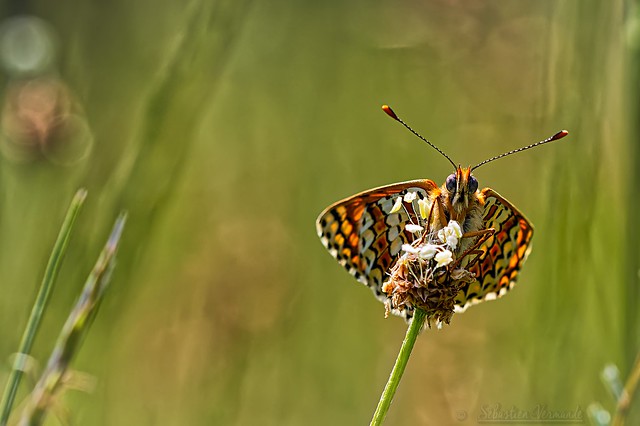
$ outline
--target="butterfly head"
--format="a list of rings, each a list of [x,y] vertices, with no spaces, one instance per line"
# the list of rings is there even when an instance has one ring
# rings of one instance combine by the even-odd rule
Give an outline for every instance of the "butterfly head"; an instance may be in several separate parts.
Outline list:
[[[465,210],[473,203],[477,197],[478,185],[478,181],[471,173],[471,168],[462,168],[458,166],[455,173],[448,176],[442,188],[442,192],[448,200],[451,207],[458,212]]]

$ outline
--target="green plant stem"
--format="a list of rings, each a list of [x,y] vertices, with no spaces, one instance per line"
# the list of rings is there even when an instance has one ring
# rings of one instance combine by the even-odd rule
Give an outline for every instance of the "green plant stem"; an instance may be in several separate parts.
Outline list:
[[[420,309],[416,309],[412,320],[409,326],[394,366],[372,419],[370,426],[378,426],[382,424],[387,413],[404,372],[417,337],[425,322],[426,318],[426,313]]]
[[[21,340],[17,355],[14,362],[0,403],[0,426],[5,426],[8,421],[22,375],[26,357],[30,352],[55,280],[58,274],[59,268],[67,247],[73,225],[87,194],[86,189],[79,189],[73,198],[54,246],[47,265],[41,285]]]
[[[623,390],[622,394],[619,399],[616,408],[611,424],[613,426],[621,426],[625,424],[625,420],[639,382],[640,382],[640,354],[638,354]]]

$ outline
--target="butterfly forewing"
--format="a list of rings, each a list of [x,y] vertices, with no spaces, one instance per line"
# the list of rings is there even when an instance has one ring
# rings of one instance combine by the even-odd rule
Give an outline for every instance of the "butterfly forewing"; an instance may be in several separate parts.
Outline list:
[[[377,297],[381,299],[386,298],[381,290],[382,284],[386,280],[388,272],[398,258],[402,245],[411,241],[413,236],[405,230],[405,225],[409,223],[419,224],[417,199],[428,199],[439,188],[432,180],[416,180],[377,188],[351,197],[330,206],[320,214],[316,224],[318,234],[323,244],[342,266],[359,281],[372,288]],[[398,197],[403,196],[409,192],[416,192],[417,200],[410,203],[403,203],[404,207],[395,213],[391,212]]]
[[[489,187],[482,190],[485,202],[483,209],[484,229],[495,228],[495,234],[486,240],[479,248],[483,253],[465,267],[476,275],[476,281],[464,287],[456,299],[456,311],[462,311],[471,305],[486,300],[492,300],[502,296],[515,284],[516,277],[530,250],[530,243],[533,233],[533,228],[530,222],[509,202]]]

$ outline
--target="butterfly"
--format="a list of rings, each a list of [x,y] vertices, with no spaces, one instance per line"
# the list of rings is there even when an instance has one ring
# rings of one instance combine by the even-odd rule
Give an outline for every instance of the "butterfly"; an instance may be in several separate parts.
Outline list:
[[[569,133],[564,130],[545,140],[491,158],[472,167],[464,168],[456,165],[446,154],[407,125],[385,104],[383,111],[397,121],[449,160],[455,170],[440,187],[430,179],[415,180],[379,187],[354,195],[329,206],[319,216],[316,222],[317,233],[322,243],[332,256],[356,279],[371,288],[377,298],[386,303],[388,296],[382,290],[384,284],[406,245],[415,241],[416,236],[409,226],[424,225],[434,232],[442,229],[452,220],[459,223],[463,236],[453,253],[461,259],[461,264],[475,278],[463,284],[455,298],[455,312],[461,312],[471,305],[503,296],[514,286],[518,273],[530,252],[533,227],[529,220],[512,204],[491,188],[479,189],[479,184],[472,171],[485,164],[503,157],[563,138]],[[412,315],[412,309],[392,311],[409,319]],[[431,206],[427,221],[423,207]]]

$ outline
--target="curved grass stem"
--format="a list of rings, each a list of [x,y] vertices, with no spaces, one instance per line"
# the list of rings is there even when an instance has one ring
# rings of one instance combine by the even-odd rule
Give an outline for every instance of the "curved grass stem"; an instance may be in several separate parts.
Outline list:
[[[394,366],[369,426],[378,426],[382,424],[387,413],[404,372],[417,337],[420,331],[423,327],[426,319],[426,312],[420,309],[416,309],[412,320],[409,326]]]
[[[12,367],[0,404],[0,426],[5,426],[8,421],[22,375],[26,357],[30,352],[48,300],[70,237],[74,222],[83,204],[87,194],[86,189],[80,189],[76,193],[70,205],[46,267],[43,279],[19,346],[18,352]]]

